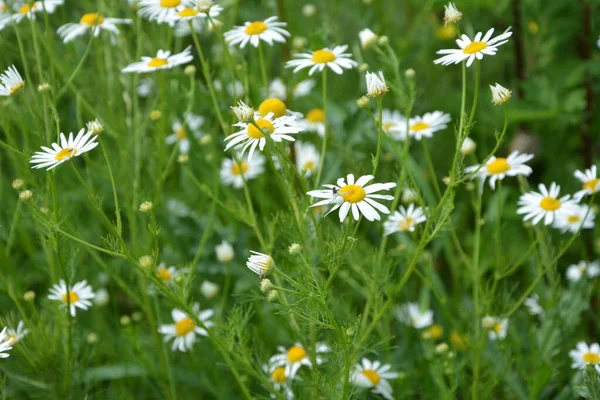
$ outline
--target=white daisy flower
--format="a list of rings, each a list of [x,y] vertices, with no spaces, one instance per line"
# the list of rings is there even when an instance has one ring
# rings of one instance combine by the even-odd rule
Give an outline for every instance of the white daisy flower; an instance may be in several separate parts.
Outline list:
[[[291,93],[293,98],[298,98],[303,97],[311,93],[313,89],[316,85],[316,81],[312,79],[308,79],[299,82],[291,87]],[[287,88],[283,81],[279,78],[275,78],[269,86],[269,96],[272,97],[277,98],[283,101],[287,100]]]
[[[440,111],[435,111],[433,112],[424,114],[423,116],[416,116],[410,119],[408,123],[410,137],[419,140],[423,137],[431,138],[435,132],[447,128],[449,122],[451,122],[451,118],[449,114],[446,114]],[[400,129],[402,129],[405,136],[406,126],[406,121],[404,118],[404,123],[400,123]],[[401,133],[398,137],[398,138],[403,137]]]
[[[597,343],[593,343],[589,345],[584,342],[578,342],[575,349],[570,351],[569,354],[573,362],[571,366],[574,369],[583,369],[588,366],[593,366],[596,371],[600,374],[600,345]]]
[[[50,294],[47,299],[61,301],[63,306],[67,306],[69,304],[69,310],[72,317],[76,317],[76,309],[79,308],[85,310],[92,306],[91,299],[94,299],[95,295],[91,286],[87,284],[86,280],[77,283],[70,287],[67,292],[67,286],[64,280],[60,280],[59,283],[54,285],[50,290]]]
[[[587,205],[577,205],[570,211],[560,215],[554,220],[553,227],[560,229],[563,233],[567,232],[576,233],[580,231],[580,229],[592,229],[594,226],[595,214],[594,210],[589,208]]]
[[[224,8],[211,2],[201,1],[188,1],[176,8],[176,12],[169,14],[167,21],[171,24],[183,21],[186,23],[193,20],[209,18],[213,19],[217,18],[223,10]]]
[[[12,65],[0,75],[0,96],[14,96],[22,91],[25,85],[25,83],[17,70],[14,65]]]
[[[510,99],[512,95],[512,91],[511,91],[497,83],[496,82],[495,86],[489,85],[492,93],[492,102],[496,105],[503,105],[507,103]]]
[[[258,275],[261,279],[266,276],[270,273],[274,263],[274,261],[272,257],[268,255],[258,252],[250,250],[251,255],[248,259],[246,263],[247,268]]]
[[[461,147],[460,151],[461,155],[466,156],[474,153],[477,147],[477,146],[476,142],[471,139],[470,137],[466,137],[461,146]]]
[[[299,123],[306,131],[317,132],[321,138],[324,136],[326,131],[325,118],[325,111],[321,108],[314,108],[309,111],[306,115],[304,119],[300,120]]]
[[[488,338],[491,340],[504,339],[506,336],[509,323],[508,319],[502,319],[498,317],[489,316],[485,316],[482,320],[482,327],[488,331]]]
[[[69,133],[68,140],[62,132],[60,135],[60,144],[56,143],[52,143],[51,148],[42,146],[42,151],[35,152],[30,161],[31,164],[36,164],[31,167],[35,169],[48,167],[48,171],[69,160],[93,149],[99,144],[95,140],[99,137],[90,131],[87,133],[85,129],[81,129],[75,138],[73,138],[73,133]]]
[[[224,240],[220,244],[215,247],[215,251],[217,259],[220,263],[225,263],[229,262],[233,260],[235,256],[234,249],[231,244]]]
[[[285,398],[288,400],[294,400],[294,394],[292,390],[291,384],[295,377],[286,373],[286,368],[283,366],[267,365],[263,365],[263,371],[269,375],[269,379],[273,384],[274,389],[277,391],[281,391],[283,390]]]
[[[370,97],[377,97],[385,95],[389,89],[386,84],[384,76],[382,70],[377,73],[366,72],[367,96]]]
[[[382,112],[382,129],[385,134],[394,139],[404,141],[406,137],[406,118],[399,112],[395,110],[384,109]]]
[[[596,193],[600,190],[600,180],[597,176],[597,167],[594,165],[588,169],[582,172],[578,170],[573,174],[583,185],[582,190],[575,193],[574,198],[579,200],[585,196],[590,195]]]
[[[296,163],[298,172],[303,173],[307,177],[311,176],[315,172],[316,172],[320,164],[320,154],[317,148],[313,145],[309,143],[305,143],[295,142]]]
[[[277,367],[285,367],[285,375],[293,377],[303,365],[312,368],[313,365],[310,359],[308,351],[299,343],[297,343],[288,349],[282,346],[277,346],[281,354],[276,354],[269,359],[269,365]],[[329,346],[323,343],[316,343],[316,361],[317,365],[321,365],[324,361],[322,357],[319,354],[325,353],[330,351]]]
[[[389,235],[398,232],[414,232],[415,226],[428,220],[425,216],[421,207],[415,207],[415,205],[411,203],[407,208],[400,206],[399,210],[394,212],[384,223],[384,235]]]
[[[528,311],[531,315],[541,315],[545,314],[543,309],[539,304],[539,297],[537,293],[534,293],[524,301],[524,305],[527,307]]]
[[[212,299],[216,297],[218,295],[219,291],[219,286],[215,283],[206,280],[201,283],[200,291],[204,297],[208,299]]]
[[[171,315],[175,324],[172,325],[164,324],[159,327],[158,332],[165,335],[165,343],[174,338],[172,345],[172,351],[177,351],[185,352],[192,349],[196,339],[196,335],[204,336],[208,336],[207,331],[203,328],[196,325],[195,321],[184,312],[178,309],[173,309]],[[200,305],[196,303],[192,306],[193,312],[206,328],[211,328],[214,324],[209,319],[215,314],[211,308],[200,312]]]
[[[444,5],[445,12],[444,19],[444,26],[445,26],[449,23],[455,23],[459,21],[462,17],[463,14],[457,9],[455,4],[449,1],[448,5]]]
[[[296,84],[292,86],[292,94],[294,98],[298,98],[306,96],[310,94],[316,85],[316,81],[312,79],[305,79],[307,80],[303,80]]]
[[[397,307],[396,316],[400,322],[417,329],[421,329],[429,326],[433,324],[433,317],[434,315],[432,310],[422,310],[418,303],[409,302]]]
[[[16,329],[12,329],[7,327],[6,335],[6,342],[11,346],[15,345],[23,339],[30,331],[27,329],[25,327],[24,321],[19,321]]]
[[[57,7],[64,4],[64,0],[42,0],[40,1],[35,1],[30,6],[29,1],[19,1],[14,4],[14,8],[15,12],[12,17],[15,22],[19,23],[26,18],[36,20],[36,14],[44,12],[51,14],[55,11]]]
[[[361,46],[362,50],[366,50],[373,46],[377,41],[378,40],[378,36],[372,31],[367,28],[360,31],[359,32],[359,39]]]
[[[484,166],[477,165],[465,168],[465,173],[469,174],[477,171],[472,177],[471,179],[480,178],[482,183],[488,178],[490,187],[494,190],[497,180],[502,180],[507,176],[513,177],[519,175],[528,176],[533,172],[531,168],[524,164],[535,156],[531,154],[521,154],[517,151],[513,151],[507,158],[492,156]]]
[[[346,178],[339,178],[336,185],[327,184],[323,185],[329,189],[315,190],[307,192],[308,196],[325,199],[310,206],[315,207],[334,204],[333,208],[325,215],[327,215],[339,208],[339,216],[340,222],[344,222],[349,212],[352,211],[352,216],[354,220],[358,221],[361,214],[369,221],[380,220],[379,212],[386,214],[390,213],[388,208],[375,201],[375,199],[386,200],[393,200],[393,196],[387,195],[373,194],[383,190],[389,190],[396,187],[396,183],[392,182],[380,184],[378,183],[364,186],[374,178],[373,174],[362,176],[355,182],[354,174],[348,174]]]
[[[221,181],[224,185],[231,186],[238,189],[243,187],[244,183],[244,179],[247,181],[254,179],[264,172],[265,157],[259,154],[248,161],[242,160],[241,159],[239,164],[233,159],[227,158],[223,160],[220,172]]]
[[[153,72],[158,70],[171,69],[177,66],[189,63],[194,59],[191,53],[191,46],[188,46],[183,52],[172,55],[170,51],[158,50],[156,57],[149,57],[143,56],[142,61],[131,64],[121,70],[124,73],[140,73],[138,74]]]
[[[12,349],[11,342],[13,341],[8,338],[7,337],[7,328],[5,327],[0,333],[0,358],[8,358],[10,355],[6,352]]]
[[[230,107],[232,111],[240,122],[247,122],[251,120],[254,116],[255,112],[253,108],[249,106],[240,100],[237,106],[232,106]]]
[[[600,264],[598,261],[592,262],[587,262],[582,260],[577,264],[571,265],[567,268],[566,275],[567,280],[574,282],[578,281],[585,276],[589,278],[594,278],[600,275]]]
[[[69,23],[58,28],[57,32],[63,41],[63,43],[67,43],[80,36],[82,36],[88,32],[93,32],[94,37],[98,37],[103,29],[115,35],[121,34],[117,26],[119,24],[132,24],[132,19],[106,18],[98,13],[88,13],[83,15],[78,23]]]
[[[577,205],[577,201],[573,199],[568,195],[558,198],[560,191],[560,186],[553,182],[548,190],[544,184],[538,184],[540,193],[531,191],[525,194],[521,195],[518,204],[521,207],[517,209],[517,214],[525,214],[524,221],[532,220],[532,223],[535,225],[543,219],[545,225],[550,225],[557,217],[562,218],[573,210]]]
[[[239,45],[242,49],[249,43],[256,48],[261,40],[272,46],[274,42],[285,43],[285,37],[289,37],[290,33],[283,28],[287,26],[287,23],[277,21],[278,17],[274,16],[262,21],[246,22],[244,26],[235,26],[229,31],[224,34],[225,40],[231,45]]]
[[[86,128],[88,132],[92,132],[94,135],[98,135],[102,133],[104,131],[104,127],[97,118],[93,120],[86,123]]]
[[[346,45],[334,47],[332,50],[325,48],[308,53],[293,54],[296,59],[286,62],[286,68],[294,68],[294,73],[310,66],[309,75],[311,75],[316,71],[322,72],[327,67],[337,74],[342,74],[344,69],[351,69],[358,66],[358,63],[350,58],[351,54],[345,52],[349,46]]]
[[[509,27],[504,33],[492,39],[491,38],[495,28],[490,29],[483,37],[483,32],[478,32],[472,41],[467,35],[463,34],[456,42],[461,49],[445,49],[437,51],[437,54],[445,54],[440,58],[434,60],[434,63],[443,65],[458,64],[463,61],[467,60],[467,67],[471,66],[475,59],[481,60],[485,55],[492,56],[496,54],[498,47],[507,42],[512,33]]]
[[[240,154],[243,155],[248,149],[248,160],[250,161],[257,147],[259,151],[263,151],[267,141],[263,134],[268,133],[273,141],[280,142],[283,140],[292,141],[296,140],[290,135],[300,133],[303,129],[297,126],[295,116],[283,116],[278,118],[274,118],[271,112],[262,118],[258,113],[254,117],[254,121],[257,126],[248,122],[240,122],[233,125],[242,129],[224,139],[229,142],[225,147],[225,151],[231,148],[237,149],[241,149]]]
[[[172,126],[173,133],[165,138],[165,142],[170,145],[171,144],[178,143],[179,147],[179,152],[182,154],[188,154],[190,147],[190,143],[188,129],[192,132],[193,136],[198,139],[201,137],[201,133],[199,129],[204,122],[204,118],[195,114],[186,112],[184,115],[185,125],[179,120],[175,120]]]
[[[161,279],[164,284],[166,285],[174,283],[176,277],[181,273],[175,268],[177,267],[171,266],[167,267],[165,263],[161,262],[157,269],[156,276]]]
[[[141,0],[139,3],[139,8],[138,15],[150,21],[155,21],[158,23],[169,23],[181,7],[182,0]]]
[[[378,361],[374,361],[372,362],[366,358],[362,358],[361,363],[356,364],[351,376],[352,382],[358,386],[366,388],[372,388],[373,393],[379,394],[389,400],[393,400],[392,392],[392,388],[388,381],[390,379],[397,379],[400,375],[395,372],[390,372],[391,366],[388,364],[382,364]]]

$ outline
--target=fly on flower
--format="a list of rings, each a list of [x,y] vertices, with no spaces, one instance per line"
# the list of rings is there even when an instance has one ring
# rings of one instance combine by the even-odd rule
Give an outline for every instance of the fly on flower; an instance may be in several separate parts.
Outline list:
[[[281,43],[285,43],[287,37],[291,36],[289,32],[283,28],[287,26],[287,22],[277,22],[278,16],[272,16],[263,21],[246,22],[244,26],[236,26],[231,30],[224,34],[225,40],[231,45],[239,45],[242,49],[249,43],[254,47],[259,47],[260,40],[271,46],[276,42]]]
[[[512,35],[510,26],[505,32],[492,39],[494,28],[491,28],[484,36],[482,32],[477,33],[472,41],[467,35],[463,34],[456,42],[460,49],[447,49],[439,50],[436,54],[443,54],[443,56],[433,61],[434,63],[443,65],[458,64],[466,60],[466,66],[470,67],[475,59],[481,60],[484,56],[492,56],[496,54],[499,46],[508,42],[508,40]]]
[[[191,46],[188,46],[183,52],[171,55],[171,51],[158,50],[156,57],[151,57],[143,56],[141,62],[134,63],[122,69],[122,73],[140,73],[138,74],[153,72],[159,70],[170,69],[190,62],[194,59],[191,53]]]
[[[53,169],[59,165],[95,148],[98,144],[96,140],[98,136],[92,132],[81,129],[75,138],[73,138],[73,133],[69,133],[68,140],[62,132],[60,135],[60,145],[57,143],[52,143],[51,148],[42,146],[42,151],[35,152],[30,161],[33,169],[45,168],[48,167],[47,170]]]
[[[325,48],[308,53],[301,53],[293,55],[296,59],[288,61],[285,68],[294,68],[294,73],[305,68],[310,68],[309,75],[311,75],[316,71],[321,72],[327,67],[337,74],[342,74],[344,69],[351,69],[358,66],[357,62],[351,59],[351,53],[345,53],[348,47],[347,45],[333,47],[333,49]]]
[[[103,29],[115,35],[121,34],[117,26],[119,24],[132,24],[132,19],[111,18],[107,18],[98,13],[88,13],[83,15],[78,23],[69,23],[58,28],[57,32],[63,41],[63,43],[67,43],[89,32],[93,33],[94,37],[98,37]]]

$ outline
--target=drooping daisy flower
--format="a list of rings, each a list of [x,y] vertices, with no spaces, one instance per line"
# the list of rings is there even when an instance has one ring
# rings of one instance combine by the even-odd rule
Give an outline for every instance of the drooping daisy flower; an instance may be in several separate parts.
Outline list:
[[[72,317],[76,317],[76,309],[78,308],[86,310],[93,305],[91,301],[95,296],[91,286],[87,284],[86,280],[76,283],[67,290],[67,286],[64,280],[60,280],[59,283],[54,285],[50,290],[50,294],[47,299],[61,301],[63,306],[69,305],[69,310]]]
[[[299,121],[300,124],[306,131],[317,132],[321,138],[324,136],[326,131],[325,120],[325,111],[321,108],[314,108],[309,111],[306,116],[303,120]]]
[[[195,114],[186,112],[184,115],[185,125],[179,120],[175,120],[172,126],[173,134],[166,137],[165,142],[168,144],[178,143],[179,147],[179,152],[183,154],[188,154],[190,147],[190,143],[188,131],[187,127],[198,140],[201,136],[201,133],[199,129],[204,122],[204,118]]]
[[[534,157],[532,154],[519,154],[519,151],[515,151],[505,158],[492,156],[484,166],[475,165],[465,169],[465,173],[469,174],[477,171],[472,177],[471,179],[480,178],[482,183],[489,177],[489,185],[494,191],[497,180],[501,180],[510,175],[511,177],[519,175],[528,176],[532,173],[532,168],[524,164]]]
[[[440,111],[436,111],[431,113],[427,113],[422,116],[417,116],[410,119],[408,124],[410,137],[420,141],[422,137],[432,137],[435,132],[447,128],[447,124],[452,121],[449,114],[446,114]],[[402,128],[405,134],[406,128],[406,122],[400,124],[400,130]]]
[[[553,223],[553,227],[560,229],[563,233],[567,232],[576,233],[584,229],[592,229],[594,226],[595,212],[586,205],[576,205],[573,209],[558,216]]]
[[[367,28],[360,31],[359,32],[359,40],[361,44],[361,49],[366,50],[373,46],[377,41],[378,40],[378,36],[372,31]]]
[[[320,154],[317,148],[313,145],[309,143],[305,143],[295,142],[296,163],[298,172],[303,173],[307,177],[311,176],[315,172],[316,172],[320,164]]]
[[[367,96],[370,97],[379,97],[384,95],[389,90],[386,84],[384,76],[382,70],[377,73],[366,72]]]
[[[596,193],[600,190],[600,180],[597,176],[597,167],[594,165],[588,169],[583,172],[577,170],[574,174],[575,177],[582,182],[583,186],[582,190],[575,193],[574,197],[579,200],[585,196],[590,195]]]
[[[26,18],[36,20],[36,14],[39,13],[45,12],[50,14],[54,13],[55,9],[59,6],[64,4],[64,0],[42,0],[40,1],[35,1],[30,5],[28,1],[19,1],[14,4],[14,8],[15,12],[12,17],[15,22],[19,23]]]
[[[569,354],[573,362],[571,366],[574,369],[584,369],[589,365],[594,367],[597,372],[600,373],[600,345],[597,343],[593,343],[589,345],[584,342],[578,342],[575,349],[570,351]]]
[[[162,280],[165,285],[171,284],[175,282],[175,278],[179,275],[180,271],[177,270],[176,267],[172,266],[167,267],[165,263],[161,262],[156,272],[156,276]]]
[[[297,343],[288,349],[282,346],[277,346],[281,354],[277,354],[271,357],[269,361],[269,365],[278,367],[282,366],[285,367],[285,372],[286,376],[295,376],[298,370],[303,365],[312,368],[312,363],[310,359],[308,351],[299,343]],[[330,351],[330,347],[323,343],[317,343],[315,348],[317,365],[321,365],[323,363],[323,359],[319,354],[325,353]]]
[[[512,95],[512,91],[511,91],[497,83],[493,86],[489,85],[492,93],[492,102],[496,105],[503,105],[507,103],[510,99]]]
[[[351,54],[345,52],[349,46],[346,45],[334,47],[332,50],[325,48],[308,53],[293,54],[296,59],[286,62],[286,68],[294,68],[294,73],[310,66],[309,75],[311,75],[316,71],[322,72],[327,67],[337,74],[342,74],[344,69],[351,69],[358,66],[358,63],[350,58]]]
[[[230,107],[232,111],[236,117],[240,122],[248,122],[252,120],[255,112],[253,108],[249,106],[240,100],[237,106],[232,106]]]
[[[274,261],[272,257],[268,255],[258,252],[250,250],[251,255],[246,262],[247,268],[258,275],[261,279],[266,276],[270,273],[274,263]]]
[[[249,161],[241,160],[238,164],[234,159],[224,158],[220,171],[220,175],[222,183],[228,186],[232,186],[235,188],[242,188],[244,184],[244,178],[246,181],[254,179],[264,172],[265,157],[259,154],[258,154]]]
[[[419,305],[420,304],[409,302],[397,307],[396,316],[400,322],[417,329],[421,329],[429,326],[433,324],[433,310],[422,310]]]
[[[197,326],[195,321],[186,313],[178,309],[173,309],[171,315],[175,324],[171,325],[166,324],[159,327],[158,332],[165,335],[165,343],[174,338],[172,345],[172,351],[177,351],[185,352],[192,349],[196,339],[196,335],[204,336],[208,336],[207,332],[203,327]],[[215,313],[211,308],[200,312],[200,305],[196,302],[192,308],[193,312],[205,327],[209,328],[214,325],[210,319]]]
[[[463,14],[456,7],[454,3],[450,2],[449,1],[448,5],[444,5],[445,12],[444,19],[444,25],[445,27],[448,23],[452,24],[457,22],[461,19]]]
[[[0,96],[14,96],[20,92],[25,87],[25,83],[17,70],[14,65],[12,65],[0,75]]]
[[[384,234],[389,235],[398,232],[414,232],[415,226],[428,220],[425,216],[421,207],[415,207],[415,205],[411,203],[407,208],[400,206],[399,210],[394,212],[384,223]]]
[[[382,112],[382,129],[385,134],[396,140],[400,140],[404,141],[406,138],[406,118],[400,114],[401,113],[395,110],[384,109]]]
[[[600,264],[598,261],[592,262],[587,262],[582,260],[578,264],[570,265],[567,269],[566,274],[566,278],[570,281],[575,282],[580,280],[584,276],[590,278],[594,278],[600,275]]]
[[[182,1],[180,0],[141,0],[139,3],[139,7],[138,15],[150,21],[155,21],[158,23],[169,23],[180,8]]]
[[[541,315],[545,314],[543,309],[539,304],[539,297],[537,293],[533,293],[531,296],[524,301],[524,305],[527,307],[528,311],[531,315]]]
[[[502,319],[498,317],[489,316],[485,316],[482,320],[482,327],[488,331],[488,338],[491,340],[504,339],[506,336],[509,323],[508,319]]]
[[[172,55],[170,51],[158,50],[156,57],[149,57],[143,56],[141,62],[134,63],[122,69],[122,73],[146,73],[153,72],[158,70],[171,69],[177,66],[189,63],[194,59],[191,53],[191,46],[188,46],[183,52]]]
[[[30,161],[31,164],[36,164],[31,167],[36,169],[49,167],[47,169],[48,171],[69,160],[93,149],[99,144],[96,141],[98,136],[93,134],[90,130],[88,133],[85,129],[81,129],[75,138],[73,138],[73,133],[69,133],[68,140],[62,132],[60,135],[60,145],[56,143],[52,143],[51,148],[42,146],[42,151],[35,152]]]
[[[104,17],[98,13],[88,13],[83,15],[78,23],[69,23],[58,28],[57,32],[65,44],[84,34],[88,32],[93,32],[94,37],[98,37],[101,31],[105,30],[116,35],[120,33],[119,29],[117,27],[118,24],[132,24],[132,19],[108,18]]]
[[[262,152],[268,140],[263,136],[268,133],[273,141],[280,142],[283,140],[292,141],[296,141],[290,134],[296,134],[302,131],[302,128],[297,126],[295,116],[283,116],[278,118],[274,118],[272,112],[263,117],[258,114],[255,115],[254,121],[257,126],[249,122],[240,122],[233,125],[242,129],[224,139],[229,142],[225,147],[225,151],[231,148],[241,149],[240,154],[243,155],[248,149],[248,160],[251,160],[254,153],[257,147]]]
[[[440,58],[434,60],[434,63],[443,65],[458,64],[463,61],[467,60],[467,67],[471,66],[475,59],[481,60],[484,55],[491,56],[495,55],[499,46],[506,43],[512,34],[510,26],[504,33],[492,39],[491,38],[495,28],[490,29],[483,37],[483,32],[478,32],[472,41],[467,35],[463,34],[456,42],[461,49],[445,49],[437,51],[437,54],[445,54]]]
[[[287,22],[277,22],[278,16],[268,17],[265,21],[246,22],[244,26],[235,26],[229,31],[224,34],[225,40],[231,45],[239,45],[242,49],[249,43],[256,48],[261,40],[272,46],[274,42],[285,43],[285,37],[289,37],[290,33],[283,28],[287,26]]]
[[[233,260],[235,255],[233,246],[224,239],[221,244],[220,244],[215,247],[215,251],[217,259],[220,263],[225,263],[229,262]]]
[[[395,372],[390,372],[391,366],[388,364],[382,364],[378,361],[374,361],[372,362],[366,358],[362,358],[361,363],[357,364],[352,372],[351,379],[353,383],[361,387],[368,388],[372,388],[373,393],[379,394],[389,400],[393,400],[392,392],[392,388],[388,381],[390,379],[398,379],[399,374]]]
[[[558,198],[560,191],[560,186],[553,182],[548,190],[544,184],[538,184],[540,193],[531,191],[521,196],[517,204],[522,207],[517,209],[517,214],[525,214],[524,221],[532,220],[532,223],[535,225],[543,219],[545,225],[551,225],[556,217],[562,218],[573,210],[577,206],[577,201],[573,199],[568,195]]]
[[[380,220],[379,212],[386,214],[390,213],[389,209],[376,201],[374,199],[389,200],[393,200],[393,196],[387,195],[373,194],[383,190],[389,190],[395,187],[396,183],[392,182],[380,184],[365,185],[375,177],[371,175],[362,176],[355,182],[354,174],[348,174],[346,179],[340,178],[336,181],[337,185],[325,184],[326,189],[309,191],[307,194],[312,197],[325,199],[314,204],[310,207],[318,207],[334,203],[333,207],[326,215],[340,208],[339,214],[340,222],[344,221],[351,210],[353,219],[358,221],[361,214],[369,221]]]
[[[30,332],[28,328],[27,330],[25,327],[24,321],[20,320],[18,324],[16,329],[7,328],[6,334],[7,334],[6,340],[10,346],[14,346],[26,336]]]
[[[12,349],[11,345],[12,341],[11,340],[7,338],[7,328],[5,327],[0,333],[0,358],[7,358],[11,355],[7,353],[6,352]]]
[[[277,391],[283,390],[285,398],[288,400],[294,400],[294,394],[292,390],[291,384],[295,377],[296,376],[286,373],[286,369],[284,366],[268,365],[263,365],[263,371],[269,375],[269,379],[273,384],[274,389]]]

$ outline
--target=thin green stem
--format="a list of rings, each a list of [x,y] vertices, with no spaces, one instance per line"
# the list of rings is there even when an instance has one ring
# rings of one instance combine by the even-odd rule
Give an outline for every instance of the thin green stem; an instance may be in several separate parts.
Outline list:
[[[378,110],[378,122],[377,120],[378,134],[376,154],[373,164],[373,170],[372,175],[375,176],[379,165],[380,159],[381,144],[382,134],[383,136],[382,121],[383,117],[382,115],[383,109],[382,102],[383,104],[383,99],[381,96],[377,98]]]
[[[325,162],[325,158],[327,146],[328,135],[327,112],[327,67],[322,72],[322,96],[323,102],[324,120],[323,122],[325,126],[322,142],[320,154],[320,161],[315,181],[315,186],[319,187],[322,173]]]
[[[259,61],[263,86],[265,89],[266,93],[268,93],[268,81],[265,62],[264,56],[263,45],[259,43],[258,49],[259,57]]]

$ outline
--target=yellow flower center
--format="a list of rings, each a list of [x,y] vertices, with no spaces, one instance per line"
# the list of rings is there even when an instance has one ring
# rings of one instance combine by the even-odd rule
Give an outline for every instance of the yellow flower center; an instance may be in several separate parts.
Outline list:
[[[254,139],[259,139],[264,137],[264,133],[268,132],[271,135],[274,131],[274,127],[272,123],[266,120],[259,120],[255,122],[260,127],[260,131],[254,124],[248,126],[248,136]]]
[[[499,322],[498,322],[494,324],[492,328],[494,332],[495,331],[498,334],[502,331],[503,327],[503,325]]]
[[[77,153],[77,149],[73,148],[65,148],[60,151],[56,154],[55,159],[57,161],[61,161],[65,159],[73,157]]]
[[[309,161],[304,164],[304,169],[308,171],[312,171],[315,167],[315,162],[313,161]]]
[[[414,221],[413,218],[408,217],[400,221],[399,225],[399,229],[402,231],[406,231],[410,230],[412,226]]]
[[[342,197],[345,202],[353,203],[357,203],[363,200],[367,196],[364,190],[361,186],[350,184],[352,185],[347,185],[341,188],[337,193]]]
[[[435,324],[431,326],[426,330],[426,337],[435,340],[437,340],[441,338],[443,334],[443,328],[441,325]]]
[[[261,117],[266,116],[269,112],[273,113],[275,119],[285,115],[286,110],[286,106],[284,102],[279,99],[275,98],[270,98],[265,100],[259,105],[258,110]]]
[[[156,276],[159,278],[164,282],[167,282],[171,280],[172,279],[172,275],[170,271],[166,268],[161,268],[157,271]]]
[[[595,364],[600,362],[600,355],[595,353],[589,352],[588,352],[584,354],[583,357],[584,362],[589,363],[593,363]]]
[[[0,13],[2,13],[6,12],[7,8],[6,4],[2,3],[1,5],[0,3]]]
[[[486,42],[472,42],[467,46],[463,49],[463,53],[468,54],[473,54],[479,52],[484,49],[488,46]]]
[[[554,211],[561,207],[561,203],[558,199],[551,197],[545,197],[541,200],[540,205],[540,207],[545,210],[548,211]]]
[[[242,161],[240,167],[235,161],[232,165],[231,171],[233,175],[239,175],[242,173],[246,173],[248,169],[248,164],[246,161]]]
[[[285,372],[285,367],[279,367],[275,369],[274,369],[272,373],[271,374],[271,378],[275,383],[282,384],[286,382],[288,378],[286,377]]]
[[[6,341],[9,345],[14,346],[18,341],[18,339],[16,335],[9,335],[6,340]]]
[[[363,371],[362,369],[362,374],[371,382],[373,386],[377,386],[380,382],[381,378],[377,371],[373,370],[364,369]]]
[[[294,363],[302,361],[307,355],[307,352],[302,347],[296,346],[292,346],[292,347],[288,349],[287,356],[288,363],[289,362]]]
[[[567,221],[572,224],[573,224],[577,223],[581,221],[581,217],[578,216],[578,215],[568,216]]]
[[[388,122],[383,125],[383,131],[387,133],[389,133],[390,129],[394,127],[396,124],[393,122]]]
[[[79,300],[79,296],[74,292],[72,291],[68,291],[68,297],[65,293],[62,297],[62,302],[65,303],[70,302],[68,303],[73,304],[75,303]]]
[[[332,51],[321,49],[323,50],[318,50],[312,53],[312,61],[315,63],[322,64],[335,61],[336,60],[336,56]]]
[[[182,128],[176,130],[175,133],[175,134],[179,141],[180,140],[186,139],[188,136],[188,134],[186,130],[182,127]]]
[[[256,21],[249,24],[245,27],[245,31],[247,35],[258,35],[262,33],[268,29],[268,27],[264,22],[260,21]]]
[[[148,62],[147,66],[150,67],[154,68],[163,66],[168,65],[168,61],[166,59],[158,58],[151,58],[153,59]]]
[[[38,6],[35,2],[31,8],[29,4],[25,4],[21,7],[20,8],[18,12],[20,13],[18,14],[26,14],[32,10],[33,8],[33,10],[37,9]]]
[[[86,13],[88,14],[84,14],[80,21],[81,24],[85,24],[91,27],[97,26],[102,24],[104,20],[104,17],[97,13]]]
[[[414,124],[410,127],[410,130],[415,131],[420,131],[426,129],[430,127],[430,125],[421,121]]]
[[[193,17],[198,15],[199,13],[200,12],[192,8],[185,8],[180,11],[179,11],[177,15],[180,17]]]
[[[496,158],[496,159],[488,164],[487,169],[488,173],[495,175],[495,174],[499,174],[504,173],[510,170],[510,165],[505,158]]]
[[[17,94],[24,88],[25,84],[25,82],[23,81],[21,81],[12,86],[9,91],[9,96],[13,96]]]
[[[307,113],[306,118],[309,122],[313,123],[324,122],[325,120],[325,113],[323,109],[319,108],[314,108]]]
[[[160,0],[160,7],[165,8],[174,8],[180,5],[181,1],[179,0]]]
[[[196,326],[192,319],[188,317],[181,320],[175,324],[175,329],[177,337],[178,336],[184,336],[195,329],[197,327]]]
[[[595,192],[597,187],[600,182],[600,180],[599,178],[595,178],[591,180],[590,180],[583,184],[583,188],[584,190],[588,190],[592,192]]]

